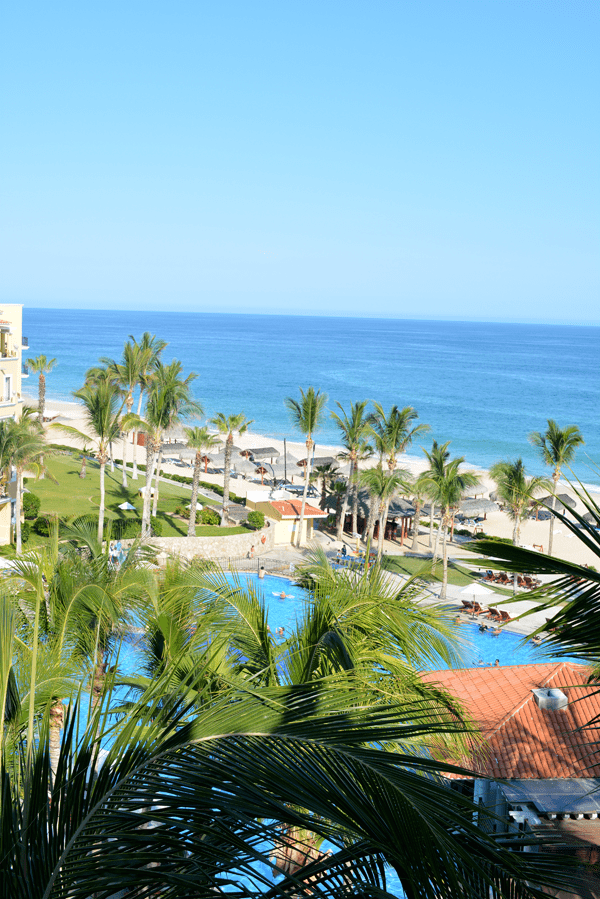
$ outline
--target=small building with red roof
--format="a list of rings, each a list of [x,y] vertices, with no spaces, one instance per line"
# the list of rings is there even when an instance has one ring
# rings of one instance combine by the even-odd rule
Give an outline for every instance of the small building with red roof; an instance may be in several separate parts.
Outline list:
[[[256,506],[275,522],[275,544],[290,543],[295,543],[300,520],[302,502],[301,498],[272,500],[268,503],[260,504]],[[306,502],[304,513],[301,542],[303,543],[311,539],[314,531],[315,521],[327,518],[328,513]]]

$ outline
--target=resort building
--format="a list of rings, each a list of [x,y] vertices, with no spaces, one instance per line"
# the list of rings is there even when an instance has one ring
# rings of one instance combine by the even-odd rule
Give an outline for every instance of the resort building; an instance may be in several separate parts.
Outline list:
[[[483,739],[467,756],[445,760],[479,773],[481,777],[451,776],[456,788],[473,795],[475,803],[492,811],[497,817],[497,832],[552,833],[567,845],[565,852],[576,857],[581,863],[573,896],[600,897],[600,762],[597,746],[597,724],[600,714],[600,694],[597,684],[586,684],[591,671],[583,665],[555,661],[541,664],[432,671],[424,675],[424,680],[442,687],[458,699],[466,712],[480,729]],[[595,720],[591,728],[585,726]]]
[[[264,501],[256,501],[257,497],[251,493],[247,498],[246,509],[256,509],[263,512],[267,518],[271,520],[274,526],[274,544],[286,544],[295,543],[300,522],[300,516],[302,503],[301,499],[287,499]],[[312,539],[315,526],[315,521],[327,518],[328,513],[306,502],[301,537],[301,543],[306,543]]]
[[[7,304],[0,306],[0,419],[19,418],[22,410],[21,388],[22,378],[28,377],[22,359],[22,351],[28,349],[27,339],[22,334],[22,304]],[[0,545],[9,544],[11,537],[11,523],[14,518],[14,506],[16,491],[16,484],[13,474],[4,471],[1,483],[0,510]]]

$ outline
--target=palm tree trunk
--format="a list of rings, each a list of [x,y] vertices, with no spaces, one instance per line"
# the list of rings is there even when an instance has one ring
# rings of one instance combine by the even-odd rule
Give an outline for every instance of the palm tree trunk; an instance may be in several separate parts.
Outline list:
[[[414,552],[418,550],[418,543],[419,529],[421,509],[421,503],[420,499],[417,499],[415,505],[415,513],[413,521],[413,540],[411,550]]]
[[[87,458],[85,450],[82,455],[82,461],[81,468],[79,474],[79,479],[85,479],[87,470]]]
[[[15,540],[16,554],[20,556],[22,549],[21,513],[22,503],[22,470],[17,466],[16,473],[16,490],[15,513]]]
[[[447,546],[448,524],[446,517],[444,514],[443,521],[443,525],[440,521],[440,530],[443,530],[442,544],[443,566],[443,571],[442,584],[440,594],[440,600],[445,600],[446,598],[448,578],[448,559]]]
[[[336,540],[341,541],[343,537],[344,530],[349,498],[349,493],[351,485],[349,480],[342,503],[341,512],[337,523],[336,536]]]
[[[122,486],[126,489],[128,486],[127,473],[127,469],[126,465],[127,461],[127,435],[124,431],[123,436],[122,461]]]
[[[434,567],[439,557],[439,549],[440,533],[442,529],[442,521],[440,518],[440,523],[438,528],[436,534],[435,544],[433,554],[433,558],[432,562]]]
[[[517,514],[515,522],[513,533],[513,544],[518,547],[520,538],[520,519]],[[515,571],[513,574],[513,594],[517,594],[518,580],[518,573]]]
[[[38,389],[39,393],[38,404],[38,418],[41,424],[43,423],[45,408],[45,395],[46,391],[45,384],[45,376],[43,372],[40,372],[39,378]]]
[[[227,438],[225,445],[224,474],[224,480],[223,497],[222,510],[221,527],[227,526],[227,510],[229,503],[229,495],[230,475],[233,435],[231,432]]]
[[[379,504],[379,525],[378,542],[377,561],[380,562],[382,557],[384,540],[386,516],[386,502]]]
[[[62,701],[59,700],[51,706],[49,716],[49,746],[50,764],[53,782],[57,771],[60,752],[60,737],[64,719],[64,707]]]
[[[103,529],[105,509],[105,472],[106,458],[104,455],[99,459],[100,465],[100,502],[98,528],[98,540],[100,544],[102,544],[103,534]]]
[[[553,537],[555,518],[553,513],[556,502],[556,491],[558,487],[558,482],[560,475],[560,471],[556,468],[553,474],[554,490],[551,502],[551,514],[549,530],[548,555],[551,556],[553,547]]]
[[[144,494],[142,521],[142,537],[147,539],[150,535],[150,520],[151,498],[151,488],[153,476],[154,461],[155,455],[153,443],[147,434],[146,441],[146,482]]]
[[[364,529],[363,530],[363,542],[372,541],[373,538],[374,528],[376,517],[376,498],[371,496],[369,504],[369,509]]]
[[[155,489],[153,501],[153,509],[152,513],[155,518],[158,510],[159,488],[159,484],[160,474],[163,456],[162,447],[158,453],[156,470],[155,481]]]
[[[136,428],[133,433],[132,469],[132,473],[131,477],[133,481],[138,479],[137,456],[138,438],[139,432]],[[137,414],[140,418],[143,398],[143,390],[141,390],[138,405]]]
[[[430,518],[429,535],[429,539],[428,544],[430,550],[433,546],[433,530],[435,510],[435,505],[432,501],[430,504]]]
[[[358,502],[358,493],[359,489],[358,476],[358,461],[354,460],[354,465],[352,489],[352,535],[357,534]]]
[[[304,519],[306,502],[311,470],[311,451],[313,447],[312,441],[310,435],[306,442],[307,452],[307,460],[305,476],[305,480],[301,506],[300,517],[298,527],[298,532],[296,538],[296,544],[297,548],[300,548],[302,535],[302,531]]]
[[[192,537],[196,536],[196,516],[197,512],[196,507],[199,488],[199,484],[201,469],[201,456],[199,452],[196,453],[191,496],[190,515],[188,527],[188,537]]]
[[[114,456],[113,452],[113,448],[112,441],[109,445],[109,455],[110,459],[111,473],[114,473],[115,469]]]

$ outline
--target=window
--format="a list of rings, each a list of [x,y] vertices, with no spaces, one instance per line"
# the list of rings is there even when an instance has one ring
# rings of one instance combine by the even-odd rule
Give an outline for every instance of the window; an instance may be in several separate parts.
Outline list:
[[[3,402],[10,402],[12,394],[12,376],[4,376],[4,385]]]

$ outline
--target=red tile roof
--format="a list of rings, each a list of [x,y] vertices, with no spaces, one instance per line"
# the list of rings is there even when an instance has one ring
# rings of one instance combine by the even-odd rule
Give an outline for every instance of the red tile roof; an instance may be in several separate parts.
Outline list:
[[[275,508],[284,518],[296,518],[300,516],[301,508],[301,500],[279,500],[270,502],[271,506]],[[326,518],[328,513],[318,508],[312,506],[307,503],[305,506],[305,518]]]
[[[485,745],[474,751],[471,758],[454,761],[494,778],[542,778],[600,777],[600,758],[592,745],[597,736],[596,730],[576,730],[600,713],[600,686],[572,687],[585,684],[590,672],[586,667],[565,662],[534,665],[434,671],[424,675],[425,681],[437,683],[459,699],[466,711],[479,726],[485,738]],[[557,688],[563,690],[569,699],[568,705],[564,710],[548,711],[539,708],[532,690],[539,688]]]

